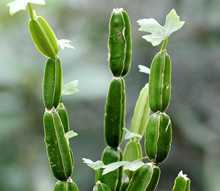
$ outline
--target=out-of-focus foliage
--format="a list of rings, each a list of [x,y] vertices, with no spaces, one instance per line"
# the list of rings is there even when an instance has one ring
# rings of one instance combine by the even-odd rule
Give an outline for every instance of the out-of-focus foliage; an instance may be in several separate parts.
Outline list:
[[[156,49],[152,51],[152,46],[141,38],[136,21],[141,18],[155,17],[162,23],[162,18],[171,8],[175,8],[180,16],[186,21],[184,28],[172,38],[168,49],[173,58],[174,65],[173,94],[170,112],[172,116],[174,125],[174,145],[172,149],[171,156],[162,167],[162,176],[159,185],[159,191],[171,190],[173,179],[180,170],[187,172],[192,180],[192,191],[219,191],[220,183],[220,152],[219,148],[220,140],[220,129],[219,125],[220,115],[220,53],[220,0],[169,0],[165,1],[157,0],[123,0],[119,1],[113,0],[48,0],[46,7],[37,7],[38,11],[47,18],[55,30],[59,39],[68,39],[73,40],[74,50],[68,49],[61,52],[61,56],[64,61],[65,83],[75,79],[79,80],[80,92],[75,95],[65,97],[66,104],[71,116],[71,127],[80,134],[74,139],[73,149],[77,159],[76,179],[82,191],[91,190],[93,181],[91,172],[81,161],[82,156],[97,160],[103,148],[103,121],[104,101],[111,76],[107,64],[108,53],[107,48],[108,19],[112,9],[116,7],[123,7],[127,9],[132,19],[134,46],[134,58],[131,73],[126,79],[128,95],[128,106],[127,125],[130,126],[130,119],[135,102],[139,92],[146,80],[146,75],[139,73],[137,66],[149,64]],[[26,12],[21,12],[13,17],[9,16],[7,6],[8,0],[0,0],[0,63],[1,67],[0,76],[0,168],[1,174],[0,179],[1,191],[29,191],[52,190],[53,180],[48,168],[45,149],[44,148],[42,122],[43,107],[41,99],[41,81],[43,74],[43,65],[45,61],[34,49],[28,33]]]

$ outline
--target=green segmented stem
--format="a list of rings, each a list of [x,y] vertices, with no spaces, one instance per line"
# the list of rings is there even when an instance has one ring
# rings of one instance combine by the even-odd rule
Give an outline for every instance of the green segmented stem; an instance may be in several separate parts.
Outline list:
[[[43,84],[43,96],[44,104],[47,109],[52,109],[50,108],[54,107],[56,108],[59,103],[61,99],[62,78],[62,68],[60,60],[58,58],[54,59],[49,58],[46,64],[44,75]]]
[[[169,104],[171,96],[171,82],[172,68],[172,64],[169,56],[166,51],[162,51],[157,54],[156,55],[153,60],[151,66],[149,82],[149,99],[150,107],[153,112],[161,111],[161,112],[165,111]]]
[[[65,136],[65,134],[63,126],[60,118],[58,114],[55,110],[51,110],[53,111],[45,111],[44,116],[44,124],[45,142],[47,150],[48,158],[50,165],[54,175],[57,179],[62,181],[66,180],[71,176],[73,168],[73,163],[71,154],[68,142]]]
[[[149,159],[154,162],[159,163],[163,162],[165,160],[169,153],[171,147],[172,137],[172,126],[171,121],[168,115],[164,113],[163,113],[158,112],[151,115],[148,124],[145,135],[145,151]]]
[[[44,75],[43,84],[43,98],[44,104],[47,109],[51,109],[53,106],[54,101],[54,97],[56,77],[56,64],[54,59],[49,59],[46,64]]]
[[[57,55],[59,50],[59,48],[57,38],[52,28],[48,23],[43,17],[39,16],[37,19],[43,30],[44,30],[45,34],[47,34],[47,39],[48,37],[50,44],[51,42],[51,47],[54,47],[52,48],[54,53],[55,54]]]
[[[130,19],[127,12],[121,8],[122,9],[114,9],[111,16],[109,24],[109,46],[108,44],[109,50],[109,65],[112,72],[114,76],[118,77],[121,76],[125,76],[129,71],[131,66],[132,56],[132,39],[131,24]]]
[[[168,115],[164,114],[163,113],[163,117],[161,119],[159,131],[159,137],[157,145],[157,149],[156,162],[159,163],[163,162],[167,157],[169,153],[171,148],[172,138],[172,124],[170,119]]]
[[[58,44],[57,39],[52,29],[45,19],[43,17],[39,16],[38,16],[36,17],[35,17],[29,21],[29,29],[32,39],[37,50],[45,56],[51,58],[56,58],[56,57],[58,53]]]
[[[27,3],[27,8],[29,15],[30,19],[28,25],[29,31],[34,45],[38,52],[44,56],[48,58],[45,68],[42,89],[43,100],[45,108],[43,119],[44,129],[44,138],[49,164],[54,175],[56,179],[61,180],[56,183],[54,190],[57,191],[79,191],[77,185],[72,181],[71,177],[74,165],[73,153],[70,146],[69,141],[69,137],[65,135],[70,130],[68,113],[63,103],[61,103],[61,94],[62,90],[63,74],[61,62],[58,56],[59,48],[58,41],[54,32],[52,28],[48,23],[43,17],[37,15],[35,11],[32,7],[32,3]],[[11,5],[9,5],[9,6],[11,10]]]
[[[105,137],[106,143],[110,146],[114,148],[117,148],[121,142],[125,116],[124,118],[125,111],[124,113],[125,105],[125,101],[124,80],[121,78],[116,78],[111,81],[108,94],[106,101],[105,112],[105,118],[104,122],[105,130]]]
[[[126,102],[125,84],[124,79],[121,77],[124,76],[129,72],[131,64],[132,54],[131,26],[129,17],[126,11],[122,9],[114,9],[111,16],[109,24],[109,37],[108,41],[109,53],[109,66],[114,76],[120,78],[115,78],[111,81],[105,107],[105,118],[104,122],[105,138],[107,145],[111,147],[112,152],[118,148],[123,138],[123,128],[125,128]],[[122,167],[112,173],[106,175],[106,181],[102,181],[111,187],[112,191],[120,191],[121,186],[122,182],[123,171]],[[97,174],[96,180],[100,178],[101,182],[100,174],[100,170]],[[118,161],[122,159],[122,153],[121,157],[116,160]],[[112,184],[109,180],[113,180]],[[117,177],[117,182],[115,178],[115,177]],[[111,161],[111,163],[115,161]],[[103,161],[104,163],[104,157]]]
[[[122,9],[114,9],[111,16],[109,24],[109,38],[108,42],[109,52],[109,65],[112,72],[114,76],[118,77],[121,76],[122,73],[124,68],[125,55],[126,47],[126,43],[124,34],[125,24],[122,12]]]

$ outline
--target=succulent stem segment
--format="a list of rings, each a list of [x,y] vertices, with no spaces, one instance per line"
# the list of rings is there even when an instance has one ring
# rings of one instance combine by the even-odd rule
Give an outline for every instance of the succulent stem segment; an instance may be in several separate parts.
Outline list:
[[[45,65],[45,69],[43,83],[43,97],[45,109],[44,117],[43,118],[44,126],[45,142],[48,158],[49,163],[54,176],[58,180],[55,186],[54,191],[78,191],[77,185],[72,181],[71,177],[74,166],[74,160],[72,151],[68,139],[65,135],[70,130],[69,123],[69,119],[68,112],[65,107],[63,103],[61,103],[62,98],[61,97],[63,77],[62,66],[61,62],[58,55],[59,52],[58,41],[55,34],[53,30],[47,21],[41,16],[37,16],[30,3],[28,3],[27,7],[29,14],[30,18],[29,25],[29,30],[34,44],[36,48],[42,55],[47,57],[47,61]]]
[[[170,57],[165,49],[169,40],[165,40],[162,45],[161,51],[156,54],[151,64],[151,67],[149,81],[149,103],[150,108],[153,113],[150,116],[148,124],[146,129],[145,136],[145,151],[149,159],[153,162],[158,164],[164,161],[167,157],[169,153],[171,147],[172,137],[172,125],[171,121],[169,117],[165,112],[170,102],[171,94],[172,63]]]
[[[126,99],[125,82],[123,78],[129,71],[131,66],[132,54],[132,46],[131,27],[130,20],[128,14],[125,10],[121,8],[122,9],[114,9],[112,12],[109,23],[109,38],[108,42],[109,54],[109,66],[113,76],[113,78],[110,84],[108,94],[106,99],[104,121],[105,142],[108,146],[104,150],[102,156],[102,162],[106,165],[122,160],[122,154],[120,149],[120,145],[122,141],[123,137],[123,130],[125,126],[126,103]],[[120,168],[106,175],[103,175],[99,172],[98,180],[100,181],[109,188],[113,191],[119,191],[121,186],[122,180],[122,168]],[[94,190],[101,190],[101,186],[105,190],[103,186],[99,183],[97,183],[94,188]]]

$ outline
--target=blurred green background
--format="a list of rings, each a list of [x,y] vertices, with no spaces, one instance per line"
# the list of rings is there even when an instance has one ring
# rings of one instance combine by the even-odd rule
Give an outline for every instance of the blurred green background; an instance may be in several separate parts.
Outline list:
[[[182,170],[192,178],[192,191],[219,191],[220,183],[220,99],[220,0],[212,0],[108,0],[48,0],[46,7],[37,7],[38,13],[46,17],[55,30],[58,38],[66,38],[72,40],[76,50],[67,49],[61,52],[64,70],[64,82],[79,79],[80,93],[63,99],[70,113],[71,119],[71,127],[80,134],[71,141],[76,161],[76,165],[74,177],[79,185],[81,191],[88,191],[92,189],[94,178],[94,173],[82,163],[81,158],[85,157],[94,160],[99,159],[101,152],[104,147],[103,132],[103,115],[105,99],[111,75],[108,68],[107,61],[108,53],[107,49],[108,19],[113,8],[122,7],[127,9],[132,20],[133,28],[133,68],[126,79],[127,89],[127,126],[128,128],[136,99],[140,90],[147,81],[147,76],[138,72],[138,64],[149,65],[157,49],[142,39],[136,21],[141,18],[148,17],[153,17],[163,22],[165,16],[171,8],[175,8],[177,12],[186,23],[183,29],[172,37],[169,47],[169,52],[173,59],[174,64],[173,79],[173,96],[169,112],[172,117],[174,126],[174,140],[172,150],[168,159],[162,166],[162,175],[158,191],[169,191],[178,172]],[[0,139],[0,191],[6,191],[10,190],[17,191],[31,191],[52,190],[55,181],[48,166],[43,139],[42,114],[44,110],[41,98],[41,83],[45,59],[35,51],[30,39],[27,28],[28,17],[26,12],[21,12],[12,17],[8,13],[7,4],[9,0],[0,0],[0,7]]]

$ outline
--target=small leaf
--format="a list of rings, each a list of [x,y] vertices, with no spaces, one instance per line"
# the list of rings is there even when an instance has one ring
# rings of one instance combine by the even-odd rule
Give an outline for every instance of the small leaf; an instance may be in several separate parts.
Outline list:
[[[127,161],[120,161],[112,163],[108,165],[106,165],[103,167],[102,168],[104,169],[102,175],[104,175],[116,170],[117,169],[123,167],[123,169],[131,171],[133,171],[133,172],[137,170],[144,165],[146,164],[140,160],[136,160],[131,162]],[[147,164],[151,165],[151,163],[149,163]]]
[[[167,36],[169,36],[173,33],[177,31],[182,28],[185,22],[184,21],[180,21],[180,17],[179,17],[174,9],[172,9],[166,17],[166,19],[165,26],[164,26],[166,29]]]
[[[166,32],[165,28],[158,23],[155,19],[149,18],[151,19],[142,19],[137,21],[140,26],[139,31],[141,31],[146,32],[151,34],[145,35],[143,37],[144,39],[151,43],[152,43],[153,46],[156,46],[160,44],[166,37]]]
[[[66,139],[68,139],[68,140],[74,137],[78,136],[78,133],[74,132],[72,129],[71,131],[69,131],[66,133],[65,134]]]
[[[79,91],[78,84],[78,80],[76,80],[74,81],[68,82],[68,83],[64,85],[62,91],[62,95],[72,95],[78,92]]]
[[[82,161],[83,159],[83,163],[87,164],[86,165],[94,170],[97,170],[103,168],[105,166],[103,162],[99,160],[95,162],[93,162],[93,161],[89,159],[83,158]]]
[[[151,18],[147,19],[141,19],[137,21],[140,26],[139,31],[146,32],[154,34],[158,34],[160,35],[165,34],[165,30],[164,27],[159,24],[155,19]]]
[[[149,68],[146,66],[142,65],[138,65],[139,72],[147,74],[150,74],[150,68]]]
[[[149,33],[149,34],[143,36],[144,39],[149,42],[154,46],[160,45],[162,41],[166,39],[173,33],[180,29],[184,24],[185,23],[184,21],[180,21],[180,19],[175,10],[173,8],[168,14],[166,17],[166,21],[164,26],[160,25],[156,20],[152,18],[146,19],[141,19],[137,21],[140,26],[139,31],[141,31]]]
[[[72,43],[72,41],[67,39],[62,39],[58,40],[59,47],[63,50],[63,49],[68,48],[74,49],[74,46],[70,43]]]
[[[143,38],[144,39],[149,42],[151,42],[153,46],[157,46],[160,45],[163,40],[167,38],[166,37],[165,35],[159,35],[152,34],[148,35],[144,35]]]
[[[13,15],[18,12],[22,10],[26,10],[28,3],[40,5],[45,5],[45,3],[46,5],[45,0],[15,0],[7,4],[8,8],[9,6],[9,11],[10,15]]]
[[[125,171],[126,170],[135,171],[142,167],[142,166],[146,164],[140,160],[135,160],[137,161],[133,161],[125,165],[124,166]]]
[[[127,161],[117,161],[119,162],[115,162],[105,166],[104,169],[103,173],[101,174],[103,175],[107,174],[125,165],[129,164],[129,162]]]
[[[130,131],[126,128],[124,128],[125,134],[125,140],[129,140],[133,138],[136,138],[141,139],[142,137],[142,136],[136,133],[134,133]]]

